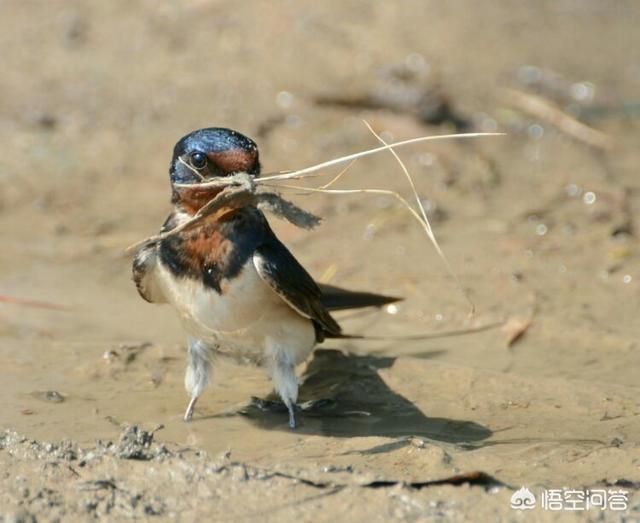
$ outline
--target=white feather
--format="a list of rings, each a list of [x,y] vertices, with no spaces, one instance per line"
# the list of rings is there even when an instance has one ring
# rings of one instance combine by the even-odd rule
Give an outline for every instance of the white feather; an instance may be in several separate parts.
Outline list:
[[[279,353],[295,365],[305,360],[315,346],[315,332],[312,322],[298,313],[262,280],[250,258],[237,277],[221,282],[222,294],[204,286],[202,281],[187,277],[176,278],[161,262],[156,264],[152,276],[168,302],[176,308],[189,335],[220,347],[221,352],[229,352],[235,356],[261,361],[273,359],[272,346],[277,345]]]

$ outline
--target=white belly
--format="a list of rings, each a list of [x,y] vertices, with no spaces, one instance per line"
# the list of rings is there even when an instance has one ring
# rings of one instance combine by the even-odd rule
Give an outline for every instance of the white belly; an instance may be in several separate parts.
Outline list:
[[[252,358],[261,358],[265,351],[285,352],[294,364],[300,363],[309,355],[315,343],[315,332],[311,321],[301,316],[282,300],[259,276],[252,261],[250,259],[236,278],[221,283],[222,295],[206,287],[199,280],[174,277],[167,268],[160,263],[156,265],[156,279],[168,302],[176,308],[189,335],[207,342],[220,345],[221,350]]]

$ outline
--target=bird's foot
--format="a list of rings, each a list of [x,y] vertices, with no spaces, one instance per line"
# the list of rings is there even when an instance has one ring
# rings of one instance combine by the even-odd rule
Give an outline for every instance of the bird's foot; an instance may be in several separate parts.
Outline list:
[[[184,415],[184,421],[187,422],[191,421],[192,419],[195,405],[198,398],[193,396],[188,405]]]
[[[295,411],[296,407],[295,403],[288,401],[285,404],[288,410],[289,416],[289,427],[293,430],[296,428],[297,424],[296,425]]]

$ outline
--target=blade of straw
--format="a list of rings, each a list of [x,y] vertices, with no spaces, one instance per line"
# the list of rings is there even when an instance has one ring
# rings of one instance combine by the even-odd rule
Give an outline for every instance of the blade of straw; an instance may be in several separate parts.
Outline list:
[[[491,136],[502,136],[506,133],[459,133],[457,134],[451,134],[419,137],[402,141],[363,151],[324,162],[299,170],[282,175],[276,175],[258,179],[257,181],[266,181],[282,179],[289,179],[308,174],[330,167],[356,159],[372,155],[390,149],[421,142],[449,139],[468,138]]]
[[[409,183],[416,200],[417,205],[421,213],[425,231],[428,237],[432,243],[437,253],[443,262],[447,271],[456,283],[459,289],[469,304],[471,317],[475,312],[475,306],[473,302],[454,271],[436,239],[429,221],[425,210],[418,193],[414,182],[406,166],[399,156],[391,146],[388,151],[392,154],[399,164]],[[373,129],[369,123],[363,120],[364,123],[372,134],[384,145],[388,145]]]
[[[258,184],[268,181],[294,179],[305,176],[318,171],[356,159],[372,155],[390,149],[421,142],[452,139],[483,137],[496,136],[504,136],[506,133],[461,133],[418,137],[355,153],[320,163],[306,168],[285,173],[262,177],[255,180]],[[212,180],[214,181],[198,184],[199,187],[218,186],[231,183],[223,180]],[[175,184],[176,187],[191,187],[195,184]]]

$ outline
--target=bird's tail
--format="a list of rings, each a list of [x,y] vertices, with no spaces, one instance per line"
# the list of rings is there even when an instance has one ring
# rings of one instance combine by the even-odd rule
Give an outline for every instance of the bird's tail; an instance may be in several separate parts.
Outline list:
[[[330,311],[335,311],[368,307],[379,307],[402,300],[403,298],[389,296],[367,292],[353,291],[326,284],[319,284],[322,294],[322,304]],[[408,341],[413,340],[422,340],[458,336],[479,332],[498,327],[504,324],[504,320],[464,329],[400,336],[375,336],[339,333],[324,333],[324,338],[345,339],[384,340]]]
[[[348,290],[334,286],[325,284],[319,284],[322,294],[321,301],[325,308],[330,311],[334,311],[368,307],[380,307],[394,302],[401,301],[403,298],[388,296],[366,292]]]

